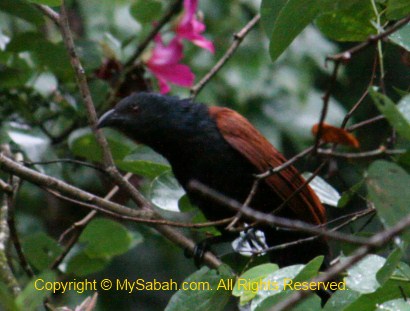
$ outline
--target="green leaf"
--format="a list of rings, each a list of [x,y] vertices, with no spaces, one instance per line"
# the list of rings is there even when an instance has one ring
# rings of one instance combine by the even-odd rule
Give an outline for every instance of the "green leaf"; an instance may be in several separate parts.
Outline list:
[[[367,183],[369,200],[373,202],[377,211],[379,217],[381,221],[386,228],[391,228],[410,213],[410,208],[409,204],[410,200],[410,191],[408,191],[410,183],[410,177],[408,173],[399,166],[393,163],[381,160],[373,162],[368,171]],[[410,231],[406,231],[402,236],[406,241],[410,241]]]
[[[132,153],[128,155],[118,164],[121,169],[150,178],[154,178],[166,172],[171,170],[171,168],[164,158],[155,152],[151,149],[143,145],[138,145],[133,151]]]
[[[221,235],[221,232],[214,226],[210,227],[207,227],[199,228],[196,230],[200,232],[204,232],[208,235],[214,236],[218,236]],[[197,209],[197,211],[195,215],[192,219],[191,222],[194,223],[202,223],[210,221],[204,216],[204,215],[201,210]]]
[[[53,261],[62,253],[62,249],[60,245],[53,239],[49,236],[43,232],[40,232],[27,237],[23,241],[22,246],[26,256],[30,263],[37,269],[41,271],[45,269],[50,266]]]
[[[395,270],[403,254],[401,249],[400,248],[396,248],[389,256],[386,261],[383,267],[377,272],[376,277],[377,280],[380,285],[384,285],[389,279]]]
[[[341,311],[345,309],[345,308],[355,301],[360,297],[361,293],[355,291],[350,289],[346,290],[339,290],[332,294],[332,295],[324,307],[323,311]]]
[[[55,272],[47,270],[31,279],[30,281],[16,299],[16,303],[20,311],[21,310],[38,310],[38,308],[43,306],[43,300],[52,293],[44,288],[46,282],[55,282],[57,279]]]
[[[189,311],[193,310],[202,311],[210,311],[208,310],[216,311],[223,310],[230,297],[230,290],[233,283],[233,274],[229,273],[227,269],[225,273],[218,272],[215,270],[211,270],[207,267],[203,267],[189,276],[188,278],[184,280],[185,284],[191,284],[194,286],[205,286],[194,290],[186,290],[180,289],[173,295],[166,308],[165,311]]]
[[[407,120],[410,124],[410,95],[406,95],[400,100],[397,106],[398,109]],[[409,31],[410,33],[410,29],[409,27]]]
[[[210,221],[204,216],[204,215],[201,210],[197,209],[199,208],[192,204],[191,203],[186,193],[179,199],[178,204],[178,208],[180,212],[185,213],[193,213],[194,215],[190,222],[193,223],[202,223]],[[212,226],[210,227],[204,227],[196,229],[198,232],[202,232],[206,233],[207,236],[218,236],[222,234],[220,232],[216,227]]]
[[[383,286],[378,289],[373,293],[367,294],[362,295],[355,301],[343,310],[346,311],[358,311],[356,310],[365,311],[374,311],[377,305],[381,304],[388,301],[398,298],[402,298],[402,294],[400,286],[405,293],[410,293],[410,282],[406,281],[394,280],[388,280]]]
[[[304,299],[294,307],[289,310],[296,311],[314,311],[321,310],[321,299],[315,294],[313,294],[308,297]],[[270,297],[266,299],[254,310],[256,311],[268,311],[274,309],[274,306],[280,302],[289,298],[293,293],[292,291],[286,291]]]
[[[160,1],[156,0],[137,0],[132,6],[131,4],[130,11],[131,15],[135,18],[135,20],[143,24],[150,23],[154,22],[156,20],[161,16],[162,10],[162,4]]]
[[[3,33],[3,32],[0,28],[0,51],[4,51],[7,45],[10,41],[10,37]]]
[[[166,173],[171,170],[170,166],[160,163],[142,160],[127,160],[130,157],[126,157],[126,160],[118,162],[117,165],[123,170],[139,175],[149,178],[154,178]]]
[[[8,89],[13,88],[20,87],[26,83],[30,79],[32,75],[32,70],[24,60],[20,59],[14,59],[13,63],[9,66],[4,66],[0,72],[0,89]]]
[[[407,24],[400,29],[389,36],[390,41],[400,46],[405,49],[405,50],[410,51],[410,24]]]
[[[393,274],[393,277],[398,277],[399,279],[406,280],[409,282],[410,282],[410,266],[406,264],[403,262],[399,262],[396,269]]]
[[[88,159],[92,161],[101,162],[102,160],[102,152],[100,147],[97,143],[94,136],[89,128],[84,128],[75,131],[70,135],[68,141],[69,147],[74,154]],[[135,143],[130,140],[126,138],[121,134],[113,130],[107,129],[104,132],[108,141],[114,160],[122,160],[133,151],[136,149]]]
[[[318,14],[323,8],[323,1],[317,0],[290,0],[286,1],[268,0],[264,0],[262,4],[263,9],[261,12],[264,25],[270,36],[270,46],[269,48],[272,61],[275,61],[292,42],[296,37]]]
[[[61,6],[62,2],[62,0],[28,0],[33,3],[45,5],[53,7],[60,6]]]
[[[273,285],[268,288],[259,288],[256,297],[252,301],[252,309],[254,309],[261,304],[263,300],[264,300],[271,296],[276,295],[283,291],[284,287],[285,280],[290,279],[294,279],[298,274],[304,267],[303,265],[293,265],[286,267],[282,268],[272,273],[262,280],[263,283]]]
[[[407,0],[389,0],[387,4],[387,6],[386,15],[389,20],[397,20],[405,17],[410,14],[410,2]]]
[[[68,261],[67,265],[66,274],[72,274],[78,276],[86,276],[90,274],[98,272],[102,270],[107,266],[109,262],[108,258],[94,258],[89,257],[86,253],[82,251],[74,256]]]
[[[364,180],[361,180],[361,181],[354,185],[349,189],[343,193],[339,201],[337,206],[338,208],[342,208],[346,206],[357,192],[361,189],[364,183]]]
[[[105,268],[113,256],[121,255],[142,241],[142,236],[138,233],[130,233],[125,227],[118,223],[107,219],[95,219],[89,224],[81,235],[79,241],[86,244],[84,249],[69,260],[67,267],[67,273],[72,273],[79,276],[85,276],[99,271]]]
[[[11,311],[20,311],[18,308],[14,298],[10,291],[8,287],[3,283],[5,281],[1,280],[3,281],[0,281],[0,310]]]
[[[67,52],[62,42],[57,43],[53,43],[46,39],[42,33],[29,31],[31,32],[27,32],[21,33],[13,37],[6,50],[14,53],[29,52],[34,64],[39,71],[48,71],[53,73],[57,76],[64,80],[72,80],[74,76]]]
[[[4,11],[4,12],[22,19],[37,26],[44,24],[44,19],[41,13],[35,8],[31,5],[25,1],[21,0],[0,0],[0,11]]]
[[[135,246],[132,234],[122,225],[109,219],[95,219],[88,225],[81,235],[79,241],[86,244],[86,247],[84,251],[90,258],[108,258],[125,253],[132,247]],[[143,238],[139,238],[137,242],[141,242]]]
[[[409,150],[397,157],[397,163],[408,171],[410,171],[410,150]]]
[[[287,0],[278,0],[274,1],[268,0],[262,0],[260,12],[261,12],[261,20],[262,26],[264,29],[269,38],[272,34],[273,29],[274,25],[274,22],[277,18],[281,10],[286,4]]]
[[[97,42],[90,40],[80,39],[75,41],[76,50],[86,71],[93,71],[100,67],[102,63],[103,57],[101,45]],[[93,96],[94,102],[95,100]]]
[[[396,129],[399,135],[400,135],[410,141],[410,125],[409,121],[405,118],[396,105],[386,96],[375,91],[371,87],[370,94],[374,102],[379,110],[386,118],[392,127]]]
[[[171,172],[167,171],[156,178],[152,182],[150,187],[149,196],[150,200],[157,206],[162,209],[172,211],[179,211],[178,206],[178,201],[185,193],[183,189],[179,184]]]
[[[198,209],[193,205],[192,205],[187,195],[185,194],[179,199],[178,204],[178,208],[180,212],[188,212],[195,211]]]
[[[12,142],[19,146],[20,150],[24,152],[28,158],[32,161],[40,161],[44,160],[49,151],[50,139],[41,131],[37,129],[32,129],[28,130],[19,128],[20,127],[9,126],[7,129],[7,134]]]
[[[320,15],[316,20],[316,24],[323,34],[332,39],[338,41],[363,41],[370,35],[378,33],[371,22],[375,17],[373,9],[370,1],[356,0],[345,0],[343,1],[338,1],[337,10]]]
[[[402,297],[401,299],[397,299],[388,301],[378,305],[376,311],[409,311],[410,309],[410,302],[405,300]]]
[[[324,258],[324,256],[318,256],[307,263],[294,279],[294,282],[301,282],[306,281],[312,278],[317,275],[320,268],[323,262]]]
[[[297,282],[302,282],[307,281],[317,275],[324,258],[323,256],[318,256],[305,265],[294,265],[280,269],[269,275],[262,280],[262,284],[269,284],[269,288],[263,287],[258,290],[256,297],[252,301],[251,303],[252,311],[260,307],[264,309],[274,304],[288,296],[291,291],[289,288],[284,289],[286,284],[292,286]],[[290,292],[286,294],[281,294],[285,290]],[[279,298],[272,298],[277,296]],[[263,301],[268,300],[267,303]]]
[[[381,285],[376,278],[376,273],[382,268],[386,261],[386,259],[382,257],[375,255],[368,255],[363,259],[347,270],[348,276],[345,278],[346,284],[348,288],[361,293],[371,293],[378,289]]]
[[[278,265],[269,263],[267,264],[263,264],[252,268],[247,271],[238,278],[233,289],[232,294],[233,296],[240,297],[240,304],[243,305],[247,303],[255,297],[257,293],[258,285],[259,287],[259,282],[273,272],[277,271],[279,269]]]

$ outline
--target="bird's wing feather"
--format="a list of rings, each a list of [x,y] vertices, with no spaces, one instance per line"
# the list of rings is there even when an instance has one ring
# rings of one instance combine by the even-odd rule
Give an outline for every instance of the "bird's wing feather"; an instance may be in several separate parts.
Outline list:
[[[211,118],[215,121],[217,126],[225,140],[235,149],[251,162],[256,168],[261,173],[282,164],[287,161],[282,154],[271,145],[265,137],[260,134],[249,121],[239,114],[231,109],[218,107],[210,107],[209,111]],[[325,211],[317,196],[308,185],[288,202],[288,205],[295,214],[305,221],[316,224],[323,224],[326,220]],[[265,179],[270,188],[284,200],[293,194],[305,181],[294,166],[288,166],[287,168]]]

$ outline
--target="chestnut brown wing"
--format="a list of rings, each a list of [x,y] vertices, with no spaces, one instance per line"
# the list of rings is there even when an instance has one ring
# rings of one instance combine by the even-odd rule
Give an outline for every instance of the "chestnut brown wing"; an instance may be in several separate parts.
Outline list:
[[[268,140],[245,118],[231,109],[218,107],[210,107],[209,112],[211,117],[216,123],[222,135],[227,142],[253,164],[257,169],[261,173],[283,164],[286,160],[282,154],[270,144]],[[308,185],[288,202],[288,205],[295,214],[303,221],[315,224],[321,224],[326,222],[325,209],[312,189]],[[291,196],[305,181],[295,167],[290,166],[280,172],[265,179],[265,181],[274,192],[283,200]]]

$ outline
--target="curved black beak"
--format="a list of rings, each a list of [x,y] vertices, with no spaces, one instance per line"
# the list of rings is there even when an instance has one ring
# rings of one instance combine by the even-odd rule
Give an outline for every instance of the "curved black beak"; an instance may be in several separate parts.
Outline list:
[[[99,119],[97,126],[98,129],[111,125],[116,119],[117,114],[114,108],[104,113]]]

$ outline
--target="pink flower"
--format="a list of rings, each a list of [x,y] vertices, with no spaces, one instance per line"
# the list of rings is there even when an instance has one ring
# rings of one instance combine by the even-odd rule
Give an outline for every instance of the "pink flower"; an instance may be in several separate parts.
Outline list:
[[[163,43],[162,37],[158,34],[155,38],[155,45],[150,58],[146,63],[147,67],[158,80],[161,94],[164,94],[170,91],[169,82],[180,86],[189,87],[193,85],[195,77],[191,70],[187,65],[179,64],[179,62],[183,56],[183,47],[178,37],[173,38],[167,46]]]
[[[201,35],[205,30],[205,24],[196,19],[196,13],[198,5],[198,0],[184,0],[184,14],[181,20],[178,24],[176,28],[176,32],[178,37],[190,41],[196,45],[200,47],[208,50],[212,53],[214,53],[214,46],[212,42]]]

